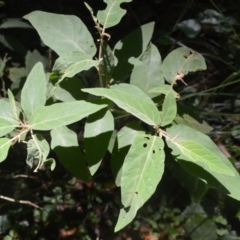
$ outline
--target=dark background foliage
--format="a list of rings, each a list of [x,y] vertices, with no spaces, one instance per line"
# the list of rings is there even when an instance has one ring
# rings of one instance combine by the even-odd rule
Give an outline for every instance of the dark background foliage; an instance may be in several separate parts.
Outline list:
[[[90,183],[85,183],[73,177],[58,162],[56,169],[52,172],[47,168],[35,173],[25,164],[26,150],[24,145],[18,144],[11,149],[8,159],[1,163],[0,174],[0,196],[7,196],[17,200],[26,200],[36,204],[43,209],[37,209],[28,204],[15,203],[0,199],[0,229],[1,239],[134,239],[214,239],[208,236],[197,235],[198,228],[205,225],[200,221],[203,212],[215,222],[219,239],[240,239],[240,223],[238,217],[240,205],[237,201],[231,199],[214,189],[205,189],[201,182],[191,185],[192,177],[188,175],[169,158],[163,178],[154,195],[139,212],[135,221],[119,233],[113,233],[113,229],[116,222],[120,207],[120,192],[114,183],[109,164],[110,156],[106,155],[102,165]],[[239,87],[240,39],[239,31],[240,1],[186,0],[173,1],[163,0],[134,0],[130,3],[121,5],[128,11],[118,26],[109,29],[112,48],[117,41],[142,24],[152,21],[156,23],[154,35],[152,41],[158,48],[163,58],[172,50],[180,46],[187,46],[203,54],[209,67],[206,71],[186,77],[187,87],[179,85],[178,90],[182,97],[179,101],[181,108],[186,109],[199,118],[209,123],[213,128],[210,136],[237,168],[240,158],[239,135],[240,129],[239,118],[240,102]],[[96,40],[98,37],[91,17],[82,0],[18,0],[5,0],[5,6],[0,8],[0,19],[2,23],[9,18],[20,18],[31,11],[39,10],[63,14],[75,14],[86,24]],[[9,70],[13,65],[24,66],[24,58],[28,50],[32,51],[36,49],[44,56],[49,57],[49,50],[42,45],[37,33],[31,29],[0,29],[0,58],[11,57],[7,64],[4,75],[1,79],[2,89],[7,89],[12,83],[9,76]],[[195,221],[188,214],[190,208],[200,220],[191,231],[187,231],[189,220]],[[98,0],[85,0],[96,11],[105,8],[105,2]],[[201,26],[199,32],[187,23],[188,28],[183,28],[183,20],[193,20]],[[12,40],[10,49],[3,41],[4,36]],[[210,224],[200,231],[211,231]],[[205,11],[210,9],[210,16]]]

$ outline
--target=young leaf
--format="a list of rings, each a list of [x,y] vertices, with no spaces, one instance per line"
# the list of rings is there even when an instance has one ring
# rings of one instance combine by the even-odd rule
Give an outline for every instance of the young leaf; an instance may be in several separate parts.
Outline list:
[[[160,114],[161,118],[161,122],[160,124],[161,126],[165,126],[171,123],[173,123],[172,122],[176,116],[177,112],[177,107],[175,95],[176,95],[174,91],[171,89],[166,95],[164,100],[162,108],[162,112]]]
[[[43,165],[47,161],[47,157],[49,153],[50,149],[48,142],[45,140],[41,134],[34,134],[32,139],[28,141],[28,145],[27,150],[28,154],[27,157],[26,162],[32,169],[34,162],[34,160],[38,159],[38,164],[34,172],[37,172]],[[53,166],[51,166],[51,169],[53,169],[55,165],[54,161],[52,161]]]
[[[110,111],[106,109],[103,109],[89,116],[85,125],[84,136],[84,144],[87,161],[91,175],[94,175],[101,163],[101,161],[105,154],[108,148],[109,142],[111,138],[113,130],[114,130],[114,120],[112,115]],[[94,147],[94,152],[93,150]]]
[[[156,46],[152,44],[150,44],[146,50],[137,62],[134,67],[131,76],[130,80],[130,84],[137,86],[145,93],[151,97],[152,98],[160,94],[157,93],[150,93],[149,90],[162,84],[164,84],[164,79],[161,72],[160,68],[161,62],[161,57],[158,50]]]
[[[85,52],[79,52],[75,51],[73,52],[69,52],[62,55],[57,59],[54,65],[53,70],[53,71],[60,72],[62,75],[60,81],[67,77],[71,78],[72,77],[78,73],[84,70],[87,70],[92,67],[95,66],[95,67],[99,65],[99,61],[95,60],[94,59],[93,61],[91,56],[84,53]]]
[[[21,105],[24,112],[29,119],[32,115],[35,109],[40,106],[44,106],[46,101],[46,79],[42,63],[39,62],[34,66],[32,70],[28,76],[26,81],[23,87],[21,95]]]
[[[78,143],[77,134],[71,130],[64,126],[62,127],[56,128],[51,131],[51,137],[52,139],[51,144],[51,148],[55,151],[57,155],[59,160],[65,168],[75,176],[87,182],[91,179],[90,178],[89,172],[83,155],[81,151],[80,150]]]
[[[91,103],[84,101],[71,101],[73,102],[68,102],[58,103],[48,106],[38,107],[34,112],[29,121],[29,125],[30,124],[32,129],[37,130],[49,130],[76,122],[84,118],[93,113],[98,111],[103,108],[107,106],[106,104],[99,104],[101,105]]]
[[[117,43],[114,48],[113,53],[115,57],[115,69],[112,77],[115,81],[119,81],[124,79],[130,72],[133,69],[134,65],[131,60],[137,59],[140,57],[147,47],[152,36],[154,27],[154,22],[150,22],[150,23],[145,24],[138,28],[122,39],[118,42]],[[136,44],[136,40],[137,41],[141,42],[141,44]]]
[[[126,156],[128,152],[130,147],[132,144],[135,137],[135,136],[139,135],[143,135],[144,133],[143,129],[140,127],[138,123],[133,123],[128,124],[121,129],[119,131],[117,134],[117,138],[114,146],[111,161],[111,166],[112,170],[115,180],[116,186],[120,187],[121,185],[122,168],[125,156]]]
[[[11,104],[6,100],[8,99],[0,99],[0,104],[1,108],[0,113],[0,118],[4,119],[10,122],[14,125],[17,126],[19,125],[19,121],[15,118],[15,112],[14,114]],[[18,116],[20,111],[18,107],[17,109],[17,114]]]
[[[164,60],[162,66],[164,78],[171,84],[176,82],[176,80],[180,80],[186,75],[190,72],[200,71],[206,69],[206,64],[204,59],[202,55],[197,52],[193,50],[188,48],[181,47],[176,49],[169,54],[167,56]]]
[[[0,137],[1,137],[14,130],[16,126],[14,125],[10,122],[4,119],[0,118]]]
[[[212,141],[209,137],[191,128],[184,125],[176,125],[167,129],[167,133],[172,137],[172,141],[171,139],[167,141],[169,147],[173,150],[172,154],[178,158],[195,163],[214,175],[217,173],[228,176],[234,176],[235,173],[229,165],[229,161]]]
[[[121,108],[135,116],[144,122],[150,125],[158,125],[160,122],[160,115],[157,108],[151,99],[137,87],[132,85],[126,84],[118,84],[110,87],[110,89],[97,88],[85,89],[81,90],[97,96],[103,96],[110,99],[114,102]]]
[[[96,47],[93,39],[90,33],[83,22],[75,16],[71,15],[65,15],[50,13],[39,11],[35,11],[31,13],[24,16],[24,18],[30,21],[39,34],[43,42],[52,49],[60,56],[66,53],[75,51],[82,52],[93,57],[96,52]]]
[[[127,10],[123,10],[120,6],[121,3],[126,2],[130,2],[133,0],[104,0],[105,3],[107,3],[107,8],[104,10],[98,12],[97,14],[97,18],[104,28],[108,28],[116,25],[120,22],[121,18],[125,15],[126,11]]]
[[[9,149],[11,145],[11,140],[7,138],[0,138],[0,162],[4,161],[6,159]]]
[[[121,183],[122,203],[126,209],[122,210],[122,214],[126,213],[125,218],[120,214],[115,230],[119,230],[121,226],[121,228],[125,226],[134,218],[136,214],[138,209],[149,199],[154,192],[158,184],[162,177],[164,170],[164,166],[165,154],[163,150],[164,144],[163,140],[156,136],[149,136],[151,135],[141,136],[137,135],[134,139],[133,143],[125,159],[123,167]],[[127,210],[128,206],[131,209]]]

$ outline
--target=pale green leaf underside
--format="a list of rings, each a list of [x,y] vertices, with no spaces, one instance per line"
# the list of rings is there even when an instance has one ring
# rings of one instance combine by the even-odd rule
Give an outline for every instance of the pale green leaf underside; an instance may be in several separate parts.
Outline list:
[[[172,142],[171,140],[167,141],[171,146],[174,145],[179,149],[179,152],[172,153],[175,155],[181,154],[177,158],[186,160],[197,164],[203,166],[206,171],[210,172],[223,174],[229,176],[234,176],[235,172],[225,163],[230,161],[226,158],[212,141],[209,137],[191,128],[184,125],[175,125],[166,130],[173,138]]]
[[[57,71],[61,73],[62,75],[60,80],[61,80],[67,77],[71,78],[72,77],[78,73],[82,71],[87,70],[92,67],[95,66],[95,67],[99,65],[99,61],[95,60],[92,60],[92,57],[82,52],[81,52],[73,51],[75,52],[71,52],[64,54],[57,59],[54,65],[53,70],[53,71]]]
[[[1,119],[0,117],[0,137],[1,137],[10,132],[14,130],[15,128],[15,126],[10,122],[4,119]]]
[[[29,75],[28,76],[21,93],[21,105],[24,112],[28,118],[30,118],[36,108],[40,106],[44,106],[46,101],[46,79],[42,63],[38,62],[32,69]]]
[[[55,51],[60,56],[68,52],[76,51],[83,52],[91,56],[94,56],[96,52],[96,47],[94,43],[93,39],[90,33],[83,22],[77,17],[72,15],[65,15],[50,13],[39,11],[35,11],[31,13],[24,16],[24,18],[30,21],[39,34],[44,43]]]
[[[126,10],[123,10],[120,6],[121,3],[126,2],[130,2],[133,0],[104,0],[105,3],[107,3],[107,7],[105,10],[99,11],[98,10],[97,17],[99,21],[103,26],[104,28],[108,28],[117,25],[126,12]]]
[[[130,84],[134,85],[140,88],[141,90],[152,98],[160,94],[151,92],[149,92],[149,90],[160,85],[160,84],[164,84],[164,80],[162,76],[160,68],[161,62],[161,57],[159,52],[156,46],[152,44],[151,43],[135,65],[132,72],[130,80]]]
[[[49,130],[76,122],[89,115],[107,106],[107,105],[104,104],[100,105],[94,104],[84,101],[75,101],[71,102],[68,102],[58,103],[48,106],[38,107],[34,112],[29,121],[29,125],[30,124],[32,129],[37,130]]]
[[[11,143],[10,139],[6,138],[0,138],[0,162],[1,162],[6,159],[9,149],[11,145]]]
[[[164,60],[162,66],[164,78],[171,84],[177,80],[177,79],[181,74],[186,75],[190,72],[200,71],[201,70],[205,70],[206,68],[206,64],[204,59],[202,55],[195,51],[191,49],[183,47],[181,47],[176,49],[167,55],[167,56]]]
[[[134,218],[136,214],[138,209],[148,200],[155,191],[158,184],[162,177],[164,170],[164,166],[165,154],[163,150],[164,144],[163,140],[156,136],[145,136],[137,135],[134,139],[133,143],[125,159],[123,167],[121,183],[122,203],[124,205],[125,209],[121,210],[121,212],[115,230],[119,230],[121,228],[125,226]],[[126,210],[126,208],[130,206],[130,209]]]
[[[130,113],[144,122],[150,125],[158,125],[160,122],[160,115],[157,108],[151,99],[137,87],[132,85],[126,84],[117,84],[119,85],[114,85],[110,87],[110,89],[97,88],[87,89],[82,89],[82,91],[98,96],[102,96],[107,98],[111,100],[120,107],[126,111]]]
[[[171,91],[175,92],[174,93],[175,98],[179,98],[179,94],[175,91],[173,89],[171,85],[167,84],[160,84],[160,85],[149,90],[149,93],[158,93],[159,95],[162,94],[166,95]]]

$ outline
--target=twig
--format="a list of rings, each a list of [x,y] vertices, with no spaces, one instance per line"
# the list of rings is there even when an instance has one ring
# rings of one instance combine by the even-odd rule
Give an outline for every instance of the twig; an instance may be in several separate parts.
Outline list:
[[[42,209],[42,208],[35,204],[29,201],[25,200],[16,200],[12,198],[1,195],[0,194],[0,199],[2,199],[12,202],[18,202],[18,203],[30,205],[38,209]]]

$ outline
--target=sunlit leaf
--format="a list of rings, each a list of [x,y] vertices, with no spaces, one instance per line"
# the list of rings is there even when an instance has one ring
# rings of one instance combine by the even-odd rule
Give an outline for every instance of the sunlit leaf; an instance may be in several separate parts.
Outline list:
[[[161,62],[161,57],[159,52],[156,46],[152,44],[150,44],[146,50],[140,58],[136,63],[133,69],[130,80],[130,84],[137,86],[145,93],[151,97],[151,98],[156,96],[160,94],[157,93],[150,93],[149,90],[160,85],[160,84],[164,84],[164,79],[161,72],[160,68]]]
[[[169,124],[173,121],[176,116],[177,112],[177,107],[175,95],[175,93],[172,89],[167,93],[166,93],[164,101],[162,107],[162,112],[160,114],[161,118],[161,122],[160,124],[161,126],[165,126]]]
[[[91,175],[94,175],[101,163],[101,161],[105,154],[108,148],[109,142],[111,138],[113,130],[114,130],[114,120],[112,115],[110,111],[105,109],[103,109],[89,116],[85,125],[84,136],[84,144],[87,161]]]
[[[97,88],[85,89],[81,90],[97,96],[103,96],[110,99],[114,102],[120,107],[126,111],[130,113],[146,123],[150,125],[156,125],[160,123],[160,115],[157,108],[151,99],[137,87],[132,85],[126,84],[119,84],[111,86],[109,89]]]
[[[126,215],[130,215],[130,217],[127,216],[123,219],[120,213],[117,225],[116,225],[115,229],[120,229],[119,225],[122,227],[126,226],[135,216],[137,211],[151,196],[155,191],[158,184],[162,177],[164,170],[164,166],[165,154],[163,150],[164,144],[163,140],[157,136],[145,135],[147,136],[141,136],[137,135],[134,139],[133,143],[125,159],[123,167],[121,183],[121,187],[122,203],[124,206]]]
[[[130,147],[131,146],[136,135],[143,135],[144,133],[143,129],[139,126],[139,124],[133,122],[128,124],[118,131],[117,136],[111,159],[111,166],[112,170],[115,180],[116,185],[119,187],[121,186],[122,166],[123,166],[124,159],[128,152]]]
[[[99,21],[103,26],[104,28],[108,28],[114,26],[118,24],[123,16],[126,12],[126,10],[124,10],[119,6],[124,2],[130,2],[133,0],[104,0],[105,3],[107,3],[107,8],[104,10],[102,10],[97,13],[97,17]]]
[[[4,119],[0,118],[0,137],[1,137],[14,130],[15,128],[15,126],[10,122]]]
[[[30,21],[39,34],[44,43],[56,52],[60,56],[64,54],[69,52],[76,51],[82,52],[91,56],[94,56],[96,52],[96,47],[94,43],[93,39],[90,33],[85,25],[78,17],[71,15],[65,15],[50,13],[39,11],[35,11],[28,14],[23,17]]]
[[[98,66],[99,62],[100,61],[94,60],[93,60],[91,56],[86,54],[83,52],[73,51],[75,52],[69,52],[62,55],[57,59],[54,65],[53,70],[53,71],[60,72],[61,76],[61,78],[59,81],[67,77],[71,78],[72,77],[78,73],[84,70],[88,70],[90,68],[94,66]]]
[[[172,154],[178,158],[183,160],[190,161],[202,167],[207,171],[213,173],[217,173],[229,176],[234,176],[235,174],[231,167],[227,163],[229,161],[212,141],[209,137],[191,128],[184,125],[176,125],[167,129],[167,133],[172,136],[172,140],[167,141],[168,145],[174,150]]]
[[[21,105],[24,112],[29,119],[32,115],[35,109],[40,106],[44,106],[46,101],[46,79],[42,63],[38,62],[33,68],[28,76],[21,93]]]
[[[7,138],[0,138],[0,162],[4,161],[6,159],[9,149],[11,145],[11,140]]]
[[[112,78],[116,81],[120,81],[124,79],[130,73],[134,66],[135,61],[141,56],[146,49],[151,39],[153,33],[154,27],[154,22],[150,22],[150,23],[145,24],[135,30],[122,39],[118,41],[114,48],[113,53],[115,57],[115,70],[114,70]],[[136,42],[141,42],[141,44],[136,44]]]
[[[85,159],[79,147],[78,143],[77,134],[71,130],[64,126],[62,127],[56,128],[51,131],[51,137],[52,139],[51,144],[51,148],[55,151],[57,155],[59,160],[65,168],[75,176],[85,181],[89,181],[90,179],[89,171],[86,165]]]
[[[206,68],[206,64],[204,59],[202,55],[199,53],[193,50],[188,48],[181,47],[176,49],[167,55],[163,62],[162,67],[164,78],[171,84],[175,83],[178,80],[183,80],[183,77],[189,73],[190,72],[194,72],[207,69]]]
[[[71,101],[73,102],[68,102],[58,103],[48,106],[38,107],[34,112],[29,121],[29,125],[30,124],[32,129],[37,130],[49,130],[66,125],[73,123],[82,119],[93,113],[98,111],[103,108],[107,106],[106,104],[99,104],[101,105],[91,103],[84,101]]]

